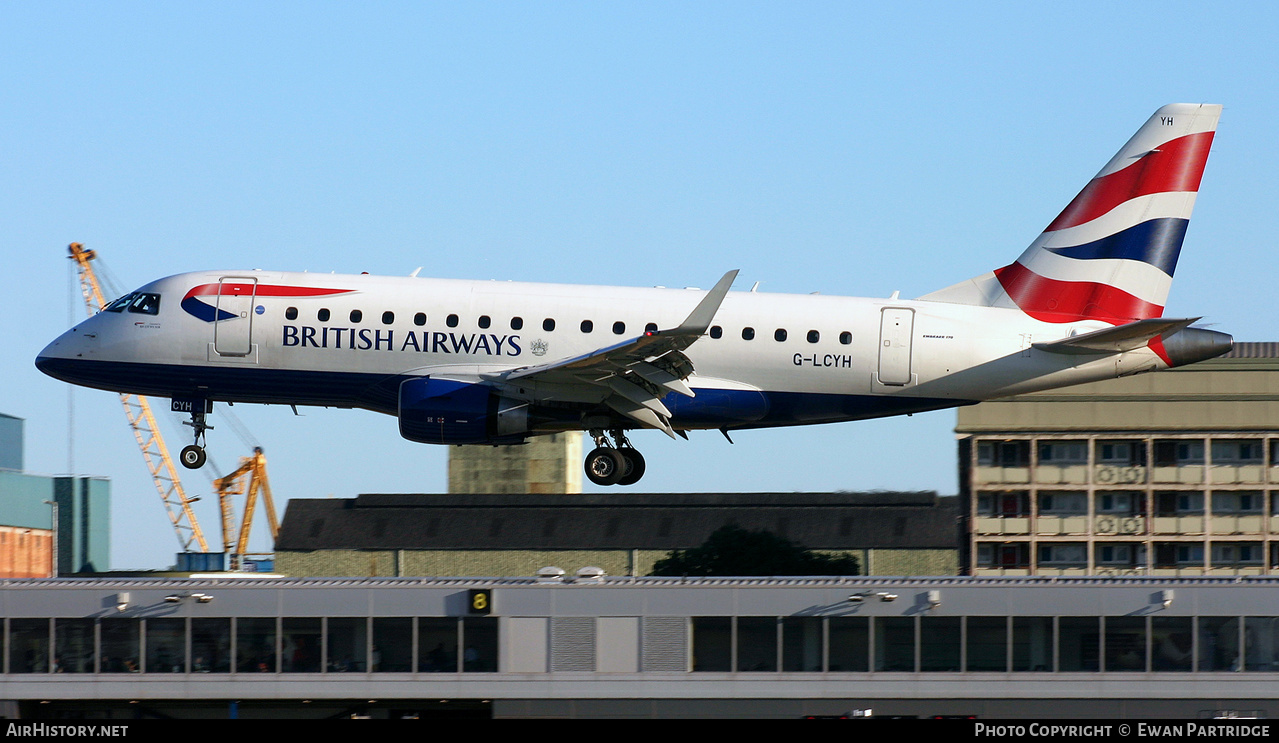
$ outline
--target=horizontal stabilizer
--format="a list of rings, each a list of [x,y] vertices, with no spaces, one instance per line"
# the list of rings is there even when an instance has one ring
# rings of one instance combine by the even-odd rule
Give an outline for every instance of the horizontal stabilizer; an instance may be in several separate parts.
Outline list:
[[[1045,343],[1034,343],[1033,347],[1042,351],[1061,354],[1112,354],[1133,350],[1144,346],[1157,336],[1170,336],[1194,323],[1201,318],[1179,319],[1151,318]]]

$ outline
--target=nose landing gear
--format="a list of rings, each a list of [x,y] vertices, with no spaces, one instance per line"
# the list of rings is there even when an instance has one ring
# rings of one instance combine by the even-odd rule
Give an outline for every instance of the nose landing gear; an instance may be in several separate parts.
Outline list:
[[[199,469],[206,463],[207,457],[203,442],[205,437],[205,431],[215,428],[206,423],[206,414],[202,407],[192,409],[191,414],[192,420],[182,422],[194,429],[194,443],[185,447],[181,450],[179,458],[183,466],[189,469]]]
[[[589,432],[597,446],[586,457],[584,467],[588,479],[595,484],[604,486],[613,485],[631,485],[639,481],[645,471],[645,461],[642,455],[632,446],[621,429],[609,430],[613,443],[600,429],[593,429]]]

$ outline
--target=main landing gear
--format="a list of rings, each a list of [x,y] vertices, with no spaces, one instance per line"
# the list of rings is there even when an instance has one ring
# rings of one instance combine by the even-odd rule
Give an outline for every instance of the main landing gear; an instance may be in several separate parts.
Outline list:
[[[631,485],[639,481],[645,472],[645,461],[642,455],[632,446],[621,429],[609,430],[613,443],[600,429],[593,429],[589,432],[597,447],[586,456],[584,467],[588,480],[597,485]]]
[[[179,458],[184,467],[191,469],[199,469],[206,463],[207,455],[203,443],[206,430],[213,430],[213,426],[206,424],[206,414],[202,408],[191,412],[192,420],[182,422],[194,428],[194,443],[185,447],[181,450]]]

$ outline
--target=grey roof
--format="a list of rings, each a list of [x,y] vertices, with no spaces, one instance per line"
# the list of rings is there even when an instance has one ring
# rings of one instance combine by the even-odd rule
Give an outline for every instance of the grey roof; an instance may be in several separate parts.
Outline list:
[[[954,498],[939,498],[934,491],[903,493],[756,493],[489,495],[369,494],[350,499],[290,499],[276,544],[276,551],[303,551],[332,549],[383,549],[432,550],[455,549],[512,550],[625,549],[666,550],[699,546],[713,531],[730,522],[751,530],[766,529],[813,549],[912,548],[955,549],[958,542],[957,509]]]
[[[1220,358],[1279,358],[1279,342],[1240,342],[1236,341],[1231,351],[1225,354]]]

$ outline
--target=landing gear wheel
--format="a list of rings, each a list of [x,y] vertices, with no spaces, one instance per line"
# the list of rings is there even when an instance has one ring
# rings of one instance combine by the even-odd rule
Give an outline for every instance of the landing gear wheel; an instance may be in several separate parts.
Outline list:
[[[627,461],[625,457],[618,449],[606,447],[597,447],[587,455],[584,467],[588,479],[594,484],[604,486],[617,484],[626,472],[627,468]]]
[[[632,448],[623,448],[619,450],[626,461],[626,465],[622,476],[618,479],[617,484],[625,486],[634,484],[640,480],[645,472],[645,461],[642,455],[636,450]]]
[[[180,457],[181,462],[187,469],[199,469],[205,464],[207,457],[204,448],[196,445],[188,445],[181,450]]]

